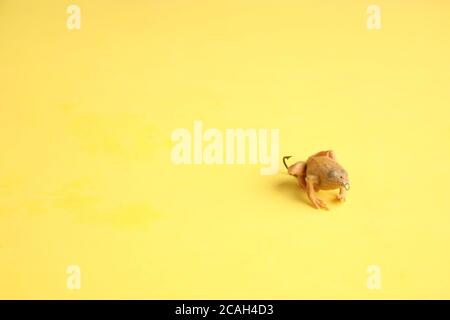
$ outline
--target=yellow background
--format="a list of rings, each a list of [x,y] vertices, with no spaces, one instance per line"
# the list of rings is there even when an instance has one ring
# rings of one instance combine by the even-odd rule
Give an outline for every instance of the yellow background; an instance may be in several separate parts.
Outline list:
[[[375,1],[382,9],[382,30],[368,30],[366,26],[368,1],[182,0],[75,1],[81,7],[81,30],[66,29],[68,1],[36,1],[0,0],[0,298],[255,298],[294,299],[305,298],[450,298],[449,214],[450,112],[450,3],[446,1]],[[198,118],[206,128],[280,128],[280,155],[293,154],[298,161],[320,150],[335,149],[339,161],[350,173],[351,187],[346,204],[335,203],[333,192],[321,192],[319,196],[330,204],[330,212],[314,210],[294,180],[281,167],[278,175],[260,176],[260,165],[210,166],[174,166],[170,160],[172,130],[191,127]],[[81,267],[81,290],[67,290],[67,266],[75,264]],[[367,290],[367,266],[380,265],[382,290]]]

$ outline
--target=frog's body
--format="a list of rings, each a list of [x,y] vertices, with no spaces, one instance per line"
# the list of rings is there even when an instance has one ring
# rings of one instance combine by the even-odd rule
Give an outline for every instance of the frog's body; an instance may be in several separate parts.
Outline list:
[[[287,169],[289,174],[297,177],[300,186],[307,191],[308,196],[314,206],[314,207],[318,208],[328,209],[326,205],[321,199],[317,198],[315,192],[322,190],[328,190],[339,189],[339,193],[337,199],[345,202],[346,192],[349,188],[348,174],[342,166],[337,163],[335,155],[331,149],[327,151],[322,151],[308,158],[306,162],[300,161],[288,167],[285,161],[291,157],[283,157],[283,162]]]

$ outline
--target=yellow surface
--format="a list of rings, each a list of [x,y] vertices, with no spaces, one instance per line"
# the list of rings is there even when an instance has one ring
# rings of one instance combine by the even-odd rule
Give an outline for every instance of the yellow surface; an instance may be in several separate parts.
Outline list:
[[[450,117],[450,3],[446,1],[376,1],[382,11],[382,30],[366,29],[368,1],[170,0],[75,1],[81,7],[81,30],[66,29],[68,1],[34,1],[2,0],[0,10],[0,298],[364,298],[450,298],[450,207],[449,203]],[[201,120],[206,128],[280,128],[280,155],[292,154],[299,160],[321,150],[333,148],[350,175],[352,186],[346,204],[335,203],[331,192],[320,192],[320,197],[330,203],[331,212],[314,210],[285,170],[273,176],[260,176],[259,165],[174,166],[170,160],[172,130],[183,127],[192,129],[193,120]],[[379,265],[382,273],[382,289],[370,290],[366,287],[368,265]],[[81,267],[81,290],[68,290],[66,269],[70,264]]]

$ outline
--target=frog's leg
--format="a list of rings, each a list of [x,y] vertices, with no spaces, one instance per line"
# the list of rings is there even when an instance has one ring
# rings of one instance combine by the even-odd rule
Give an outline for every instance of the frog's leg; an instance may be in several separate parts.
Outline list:
[[[296,163],[288,168],[288,173],[296,177],[297,177],[299,185],[301,188],[306,189],[306,183],[305,179],[306,171],[306,162],[300,161]]]
[[[322,151],[317,153],[312,156],[312,157],[316,157],[325,156],[330,158],[336,161],[337,161],[335,153],[333,150],[329,150],[325,151]]]
[[[288,167],[288,173],[291,175],[298,177],[302,175],[306,170],[306,163],[303,161],[299,161],[294,164]]]
[[[306,174],[306,164],[305,164],[302,170],[298,176],[297,175],[299,185],[301,188],[306,190],[306,182],[305,178]]]
[[[318,183],[318,179],[317,176],[313,175],[307,175],[305,179],[307,192],[308,197],[314,206],[315,208],[320,209],[320,208],[328,210],[328,208],[325,203],[325,202],[320,199],[316,197],[314,185]]]
[[[299,185],[301,188],[306,190],[307,187],[306,184],[305,176],[303,175],[299,176],[298,177],[298,181]]]
[[[305,174],[306,176],[306,162],[302,161],[299,161],[294,164],[290,166],[288,168],[286,164],[285,164],[288,170],[288,174],[292,175],[296,177],[297,177],[299,184],[303,189],[306,189]],[[288,157],[283,157],[283,162],[285,158],[288,159]]]
[[[341,201],[345,201],[346,199],[346,192],[347,192],[345,188],[344,187],[340,187],[339,190],[339,194],[337,195],[337,199]]]

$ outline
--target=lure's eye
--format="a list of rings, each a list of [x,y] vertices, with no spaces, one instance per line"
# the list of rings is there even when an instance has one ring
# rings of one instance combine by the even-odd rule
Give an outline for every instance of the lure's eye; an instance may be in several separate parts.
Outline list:
[[[335,178],[337,175],[336,171],[332,170],[331,169],[328,173],[328,178]]]

